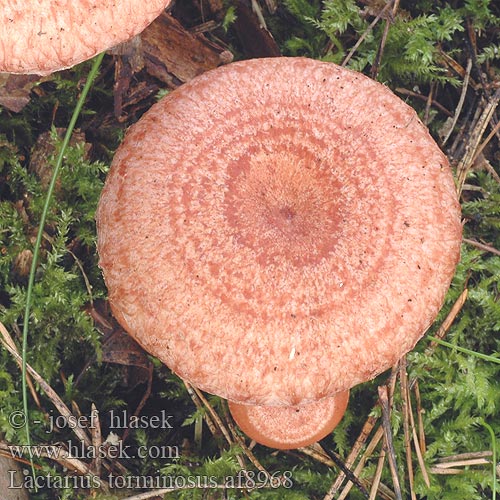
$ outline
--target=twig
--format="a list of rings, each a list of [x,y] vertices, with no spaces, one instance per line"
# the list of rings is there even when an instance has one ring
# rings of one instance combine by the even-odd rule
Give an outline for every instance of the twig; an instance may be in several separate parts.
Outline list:
[[[329,449],[327,443],[325,443],[326,439],[320,441],[321,446],[325,452],[335,464],[345,475],[349,480],[356,485],[365,498],[369,499],[370,494],[369,493],[356,475],[356,474],[349,469],[342,460],[334,451]]]
[[[383,437],[384,433],[382,426],[380,426],[375,433],[371,440],[367,446],[365,451],[361,457],[357,465],[354,470],[354,474],[358,477],[364,467],[366,461],[373,453],[378,444]],[[349,481],[344,488],[338,498],[338,500],[344,500],[349,493],[353,485],[353,483]]]
[[[17,353],[18,353],[17,347],[13,339],[4,325],[0,321],[0,332],[4,339],[7,344]],[[30,378],[28,374],[27,379],[27,383],[31,394],[37,406],[41,409],[41,403],[35,388],[32,381],[31,376]],[[18,362],[18,366],[22,369],[22,362]]]
[[[387,10],[394,4],[394,0],[387,3],[374,19],[349,52],[342,62],[341,66],[345,67],[354,54],[365,39]]]
[[[471,239],[463,238],[463,241],[468,244],[476,247],[482,250],[492,253],[496,255],[500,255],[500,251],[495,248],[491,246]]]
[[[424,114],[423,122],[427,127],[429,123],[429,118],[431,103],[432,105],[433,97],[435,92],[436,86],[434,82],[432,82],[430,86],[430,90],[427,99]]]
[[[406,95],[417,98],[421,100],[427,101],[427,96],[418,93],[404,88],[399,87],[395,89],[395,91],[401,94]],[[450,117],[453,116],[451,112],[446,108],[438,102],[434,100],[432,100],[431,104],[445,114]]]
[[[232,445],[233,441],[227,428],[224,424],[219,416],[215,411],[211,405],[200,390],[192,385],[193,389],[197,395],[209,412],[212,418],[215,422],[224,436],[228,443],[228,444]]]
[[[392,438],[392,430],[390,422],[390,405],[389,400],[390,398],[388,385],[378,387],[379,399],[382,410],[382,422],[384,433],[384,439],[388,455],[388,459],[391,472],[393,479],[393,483],[397,500],[402,500],[402,495],[396,460],[396,455]]]
[[[378,490],[384,466],[385,461],[386,453],[385,449],[382,449],[379,458],[376,471],[372,482],[372,486],[370,492],[370,496],[369,500],[376,500],[376,497]]]
[[[421,397],[419,388],[419,384],[416,378],[412,387],[415,393],[416,402],[417,406],[418,434],[418,445],[417,449],[421,451],[422,455],[426,453],[426,443],[424,427],[422,414],[424,410],[422,408]]]
[[[298,449],[298,451],[331,468],[333,468],[337,465],[330,458],[326,453],[322,447],[316,442],[314,445],[301,448]]]
[[[462,157],[470,139],[469,137],[471,132],[479,121],[482,111],[481,105],[482,107],[484,104],[484,99],[472,93],[467,112],[463,117],[461,121],[462,123],[448,152],[453,165],[456,165],[461,157]]]
[[[416,454],[423,478],[428,488],[430,488],[430,481],[424,459],[423,458],[423,453],[425,453],[425,437],[420,405],[420,395],[418,391],[418,384],[415,384],[416,394],[418,393],[417,399],[418,401],[418,410],[420,430],[420,440],[416,430],[411,401],[411,393],[408,394],[409,413],[412,436]]]
[[[260,28],[263,28],[267,30],[267,27],[265,19],[260,6],[257,0],[251,0],[252,11],[255,13],[259,22]]]
[[[439,468],[443,469],[455,467],[465,467],[473,465],[484,465],[491,464],[491,460],[487,460],[484,458],[476,458],[478,459],[473,459],[457,461],[447,462],[442,462],[434,465],[433,468]]]
[[[199,410],[204,409],[203,403],[195,392],[194,389],[187,381],[183,380],[183,381],[188,393],[195,405]],[[210,431],[212,435],[216,435],[217,431],[216,426],[211,417],[206,411],[204,417],[204,418]]]
[[[102,450],[102,439],[101,426],[99,417],[99,413],[94,403],[92,401],[91,408],[91,420],[94,424],[90,428],[93,450]],[[101,473],[102,463],[102,458],[101,453],[97,453],[91,465],[91,470],[99,477]]]
[[[89,297],[89,301],[91,305],[92,307],[93,305],[93,301],[92,286],[84,270],[83,266],[81,262],[78,258],[72,251],[67,248],[66,249],[66,250],[73,258],[83,277],[85,284]]]
[[[44,445],[37,448],[37,455],[53,460],[70,471],[75,472],[83,476],[93,476],[97,478],[90,470],[87,464],[78,458],[72,456],[66,449],[59,445]],[[108,485],[99,480],[97,482],[104,490],[109,491]]]
[[[72,413],[66,405],[50,385],[27,363],[25,364],[27,371],[40,386],[58,410],[60,414],[68,419],[70,417],[74,417]],[[77,425],[78,426],[72,426],[72,430],[79,439],[84,442],[86,446],[90,446],[91,440],[82,427]],[[18,364],[22,361],[21,356],[2,339],[0,339],[1,342],[4,346],[14,358]],[[28,416],[24,415],[25,419]]]
[[[465,79],[467,72],[465,68],[448,54],[441,48],[438,48],[439,53],[440,57],[441,55],[442,63],[457,74],[461,78]],[[480,90],[480,85],[474,81],[474,79],[469,76],[468,85],[475,91]],[[470,57],[472,66],[474,65],[474,61]]]
[[[371,70],[371,75],[372,79],[376,79],[378,75],[379,69],[386,43],[388,34],[392,20],[388,19],[387,18],[386,22],[378,50],[373,64]],[[393,18],[396,13],[399,6],[399,0],[395,0],[392,9]]]
[[[152,367],[146,371],[148,376],[146,389],[143,394],[141,399],[133,414],[134,417],[138,417],[150,396],[152,391],[153,373]],[[124,443],[126,441],[131,431],[131,427],[127,427],[124,431],[121,439]]]
[[[459,195],[461,194],[465,180],[472,165],[479,147],[479,143],[485,131],[488,124],[492,118],[495,110],[500,100],[500,89],[498,89],[488,102],[485,107],[476,125],[472,131],[469,140],[465,146],[465,151],[457,166],[457,190]]]
[[[462,109],[465,99],[468,88],[469,81],[472,65],[472,61],[469,57],[467,64],[466,72],[464,78],[461,94],[457,106],[455,110],[454,116],[449,130],[442,142],[442,146],[444,146],[450,137],[455,127]]]
[[[379,417],[369,416],[364,425],[346,460],[346,466],[350,468],[354,463],[369,435],[372,431]],[[340,472],[324,499],[325,500],[333,500],[334,496],[340,488],[346,476],[343,472]]]
[[[471,161],[473,165],[486,146],[491,140],[496,133],[500,130],[500,120],[493,128],[486,138],[479,146],[474,156]],[[494,170],[493,171],[496,173]]]
[[[30,461],[22,457],[16,456],[14,457],[11,451],[10,444],[0,440],[0,457],[7,458],[5,459],[13,460],[19,464],[30,465]],[[35,468],[38,470],[44,469],[42,465],[35,464]]]
[[[445,457],[438,458],[435,462],[439,463],[454,461],[463,460],[492,457],[492,451],[488,450],[489,451],[475,452],[470,452],[452,455]]]
[[[155,497],[157,498],[176,491],[191,490],[196,489],[190,486],[185,486],[181,487],[174,487],[168,488],[158,489],[132,496],[123,498],[122,500],[146,500]],[[219,489],[225,490],[229,488],[225,485],[211,485],[208,489],[212,490]]]
[[[406,360],[406,356],[403,356],[400,361],[399,367],[400,371],[400,387],[402,402],[403,423],[404,443],[410,491],[412,500],[416,500],[416,496],[414,490],[414,474],[412,458],[411,441],[411,435],[410,431],[411,425],[410,415],[411,411],[410,394],[408,384],[408,377],[406,369],[407,365]]]
[[[439,339],[443,339],[449,329],[454,321],[456,317],[461,310],[467,298],[468,293],[468,289],[466,287],[455,302],[447,316],[436,333],[435,337]],[[437,347],[437,342],[431,341],[425,352],[426,355],[430,355],[433,350]]]
[[[269,475],[268,471],[265,468],[258,460],[250,449],[246,444],[243,438],[239,434],[228,414],[226,417],[227,424],[232,435],[237,444],[242,448],[243,452],[254,466],[255,466],[257,470],[261,471],[268,475]]]
[[[432,467],[431,466],[430,471],[432,474],[443,475],[455,475],[463,473],[463,469],[443,469]]]
[[[430,468],[430,472],[434,474],[450,474],[450,475],[463,473],[463,468],[478,465],[492,465],[492,459],[489,460],[485,457],[492,457],[493,453],[490,451],[488,452],[466,453],[439,459],[436,464]]]

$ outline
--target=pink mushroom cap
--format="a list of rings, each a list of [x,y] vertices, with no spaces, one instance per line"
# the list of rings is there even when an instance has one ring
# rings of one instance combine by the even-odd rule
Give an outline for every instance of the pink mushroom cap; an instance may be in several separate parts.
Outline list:
[[[266,406],[241,404],[229,401],[229,408],[232,416],[242,431],[257,442],[269,447],[279,449],[291,449],[308,446],[327,436],[338,424],[346,411],[349,397],[349,391],[344,391],[333,396],[303,405],[293,406]]]
[[[301,58],[275,58],[237,62],[206,73],[183,85],[153,106],[127,134],[114,159],[97,211],[98,250],[113,312],[125,329],[145,348],[182,377],[202,389],[238,403],[271,406],[301,405],[335,395],[371,378],[389,368],[417,342],[435,318],[442,305],[458,261],[461,238],[460,211],[449,163],[413,110],[383,86],[358,73],[327,63]]]
[[[97,54],[129,39],[140,32],[155,19],[171,0],[99,0],[41,0],[35,1],[7,0],[0,0],[0,71],[15,73],[34,73],[42,75],[70,67],[90,58]]]

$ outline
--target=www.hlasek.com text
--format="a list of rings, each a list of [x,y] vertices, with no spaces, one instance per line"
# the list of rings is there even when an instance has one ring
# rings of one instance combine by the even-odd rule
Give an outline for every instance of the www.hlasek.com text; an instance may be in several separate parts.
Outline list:
[[[160,459],[165,460],[178,459],[180,456],[180,447],[176,445],[163,445],[139,446],[125,445],[121,440],[114,444],[106,442],[99,446],[91,445],[87,445],[81,441],[69,441],[63,445],[8,445],[11,456],[15,459],[30,458],[47,458],[56,460],[60,458],[74,458],[84,460],[92,460],[97,458],[122,459]]]

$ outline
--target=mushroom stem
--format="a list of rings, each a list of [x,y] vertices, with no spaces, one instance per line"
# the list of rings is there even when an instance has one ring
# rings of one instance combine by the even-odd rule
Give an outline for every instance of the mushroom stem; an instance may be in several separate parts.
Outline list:
[[[229,401],[229,409],[234,419],[242,431],[257,442],[266,446],[279,449],[290,449],[303,447],[311,444],[327,436],[339,423],[345,412],[349,397],[349,391],[343,391],[329,397],[307,404],[292,406],[271,406],[242,404]]]

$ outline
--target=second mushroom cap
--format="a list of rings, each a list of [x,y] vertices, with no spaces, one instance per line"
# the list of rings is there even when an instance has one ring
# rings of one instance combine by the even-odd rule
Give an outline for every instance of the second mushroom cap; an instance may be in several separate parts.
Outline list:
[[[140,32],[166,8],[171,0],[149,0],[145,2],[141,0],[37,0],[39,1],[0,0],[0,72],[46,74],[69,67],[88,59],[103,51],[128,40]]]

